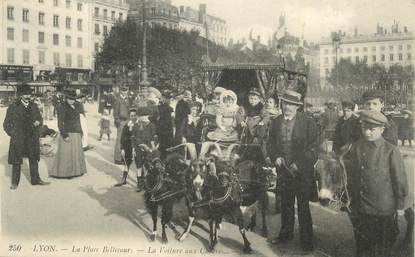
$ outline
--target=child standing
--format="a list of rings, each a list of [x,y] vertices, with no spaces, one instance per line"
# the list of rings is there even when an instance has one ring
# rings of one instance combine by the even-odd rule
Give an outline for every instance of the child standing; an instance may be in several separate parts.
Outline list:
[[[351,162],[347,165],[348,187],[351,199],[350,206],[351,211],[349,213],[354,232],[357,251],[356,256],[360,257],[367,256],[390,256],[392,247],[397,237],[398,232],[397,221],[397,210],[404,209],[404,200],[408,193],[408,188],[407,179],[403,162],[399,149],[394,145],[386,141],[382,136],[382,134],[388,124],[387,118],[381,113],[376,111],[371,110],[369,111],[363,111],[360,116],[362,134],[362,138],[353,144],[347,159]]]
[[[111,132],[110,127],[110,121],[109,110],[104,108],[103,113],[99,122],[100,132],[100,136],[98,140],[101,141],[104,134],[106,134],[108,138],[108,141],[110,141],[110,136]]]

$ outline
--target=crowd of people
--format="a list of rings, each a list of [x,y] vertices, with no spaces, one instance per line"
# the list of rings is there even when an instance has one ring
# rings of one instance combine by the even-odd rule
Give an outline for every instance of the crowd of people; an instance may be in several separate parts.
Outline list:
[[[195,98],[190,91],[184,91],[181,97],[175,99],[170,91],[161,92],[153,87],[148,87],[133,95],[128,87],[123,85],[115,96],[105,92],[98,107],[102,115],[99,124],[99,141],[106,135],[111,140],[111,123],[115,124],[116,134],[114,153],[114,163],[123,167],[121,179],[115,186],[125,186],[132,162],[135,162],[137,183],[136,192],[143,191],[148,158],[160,157],[164,161],[172,147],[185,144],[190,162],[203,158],[211,144],[234,142],[259,145],[265,162],[273,164],[279,171],[279,182],[278,193],[281,197],[281,228],[278,237],[271,241],[276,244],[285,243],[293,239],[295,210],[294,206],[297,201],[300,239],[303,250],[313,251],[313,229],[309,201],[316,201],[317,195],[313,166],[317,159],[319,145],[324,138],[333,141],[334,153],[349,146],[350,167],[347,171],[352,199],[350,219],[354,229],[358,256],[389,256],[392,245],[396,239],[396,210],[403,208],[402,203],[407,194],[407,181],[402,159],[398,149],[398,129],[393,121],[383,114],[383,93],[372,89],[362,96],[364,110],[356,112],[354,102],[342,101],[342,116],[331,104],[320,118],[325,133],[322,138],[318,119],[303,110],[302,94],[287,89],[279,99],[270,98],[266,99],[256,87],[251,88],[247,96],[247,104],[239,107],[236,92],[220,87],[215,88],[210,98],[205,101]],[[37,166],[39,159],[39,131],[44,119],[49,120],[56,112],[59,131],[58,147],[50,177],[69,178],[80,176],[86,173],[84,150],[88,133],[85,126],[85,114],[80,95],[74,90],[65,90],[56,105],[49,92],[43,108],[43,120],[38,106],[30,100],[30,93],[27,86],[18,88],[19,99],[8,108],[3,128],[10,137],[9,162],[13,167],[11,189],[17,189],[23,156],[29,158],[32,185],[48,184],[40,179]],[[406,111],[407,126],[413,125],[411,112]],[[404,133],[410,129],[400,128]]]

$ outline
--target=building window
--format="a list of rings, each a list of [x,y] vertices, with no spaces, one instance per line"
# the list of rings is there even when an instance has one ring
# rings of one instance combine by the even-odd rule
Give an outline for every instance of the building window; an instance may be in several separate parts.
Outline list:
[[[329,75],[329,69],[326,68],[325,71],[325,77],[328,77]]]
[[[95,24],[95,34],[99,35],[100,33],[99,24]]]
[[[368,48],[367,47],[363,47],[363,52],[367,52]]]
[[[39,60],[38,58],[38,63],[41,64],[45,64],[45,52],[43,51],[39,51],[38,54]]]
[[[398,56],[399,61],[402,61],[403,59],[403,57],[402,53],[399,53]]]
[[[106,19],[108,18],[108,13],[107,9],[104,9],[103,12],[103,18]]]
[[[59,34],[53,34],[53,45],[59,45]]]
[[[151,14],[154,15],[156,14],[156,9],[157,8],[153,7],[151,9]]]
[[[15,60],[14,52],[14,48],[7,48],[7,63],[10,64],[14,64]]]
[[[81,37],[78,37],[77,40],[77,46],[78,48],[82,48],[83,46],[83,41]]]
[[[25,49],[23,49],[22,52],[22,58],[24,66],[26,63],[26,65],[30,63],[30,54],[29,50]]]
[[[392,45],[390,45],[389,48],[390,51],[394,50],[394,46]]]
[[[44,21],[45,14],[43,12],[39,12],[38,19],[39,25],[44,25],[45,24]]]
[[[67,0],[65,1],[66,3],[66,8],[69,9],[71,8],[71,0]]]
[[[82,3],[78,3],[77,5],[77,9],[78,11],[82,11]]]
[[[95,43],[94,48],[95,46],[94,50],[95,48],[95,53],[98,53],[99,51],[99,43]]]
[[[65,24],[66,24],[66,28],[69,29],[71,28],[71,18],[70,17],[66,17]]]
[[[111,14],[111,20],[115,20],[115,11],[112,11]]]
[[[77,64],[78,68],[83,68],[83,59],[82,55],[78,55],[77,58]]]
[[[372,49],[373,52],[377,51],[376,50],[376,46],[373,46]]]
[[[60,66],[60,56],[59,52],[54,52],[53,55],[53,64],[56,66]]]
[[[11,27],[7,28],[7,40],[13,41],[14,39],[14,28],[9,28]]]
[[[7,9],[7,16],[8,20],[14,20],[14,7],[8,6]]]
[[[411,54],[412,53],[408,53],[407,56],[407,60],[411,60],[412,59]]]
[[[40,44],[44,44],[45,40],[45,36],[44,32],[38,32],[38,43]]]
[[[342,53],[343,53],[343,48],[339,48],[339,52]],[[174,26],[175,28],[177,27],[175,26]]]
[[[55,27],[59,27],[59,16],[58,15],[54,15],[53,18],[53,26]]]
[[[39,3],[44,3],[44,0],[38,0]]]
[[[385,51],[385,46],[381,46],[381,51]]]
[[[325,49],[324,52],[325,55],[328,55],[329,51],[328,49]]]
[[[394,57],[394,55],[392,54],[390,54],[390,61],[393,61]]]
[[[351,48],[347,48],[347,53],[351,53]]]
[[[354,52],[357,53],[359,52],[359,48],[355,48]]]
[[[376,55],[373,55],[372,58],[372,62],[376,62]]]
[[[119,21],[123,21],[123,13],[119,13]]]
[[[77,27],[79,31],[82,31],[82,19],[78,19],[77,22]]]
[[[385,60],[385,55],[383,53],[381,56],[381,61],[384,62]]]
[[[59,4],[59,0],[53,0],[53,6],[58,6]]]
[[[72,55],[70,54],[66,54],[66,67],[72,67]]]
[[[23,9],[22,14],[22,18],[23,22],[29,22],[29,10],[27,9]]]
[[[403,46],[401,45],[399,45],[398,48],[399,50],[403,50]]]
[[[29,30],[25,29],[23,29],[22,32],[22,41],[25,42],[29,42]]]
[[[65,46],[67,47],[71,47],[71,36],[67,36],[69,35],[65,36]]]
[[[351,57],[349,57],[351,56],[347,57],[347,59],[350,63],[351,61]]]
[[[105,24],[103,27],[103,35],[106,36],[108,35],[108,28]]]
[[[355,56],[355,62],[359,62],[359,56]]]
[[[407,46],[407,50],[410,50],[411,49],[411,45],[409,43]]]
[[[97,7],[95,7],[94,12],[95,17],[98,18],[99,16],[99,8]]]

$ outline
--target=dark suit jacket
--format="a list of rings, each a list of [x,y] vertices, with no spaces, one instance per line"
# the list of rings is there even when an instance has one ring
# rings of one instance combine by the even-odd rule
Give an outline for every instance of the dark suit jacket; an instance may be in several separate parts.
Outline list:
[[[310,194],[310,199],[315,198],[317,191],[314,175],[314,164],[317,160],[317,154],[316,150],[318,146],[317,129],[315,122],[311,118],[300,112],[299,111],[296,115],[292,136],[292,143],[293,161],[299,169],[296,180],[302,185],[301,189]],[[283,139],[281,127],[283,119],[283,115],[279,115],[277,118],[271,121],[268,144],[268,154],[273,162],[279,157],[283,157],[282,148],[282,139]],[[283,174],[282,179],[286,179]]]
[[[27,111],[20,99],[13,103],[8,107],[5,119],[3,125],[5,132],[10,136],[10,140],[8,162],[10,164],[21,164],[23,156],[31,159],[35,159],[39,161],[40,157],[39,132],[39,128],[42,127],[43,120],[36,104],[32,102],[29,103]],[[40,122],[39,126],[36,127],[32,124],[36,121]]]

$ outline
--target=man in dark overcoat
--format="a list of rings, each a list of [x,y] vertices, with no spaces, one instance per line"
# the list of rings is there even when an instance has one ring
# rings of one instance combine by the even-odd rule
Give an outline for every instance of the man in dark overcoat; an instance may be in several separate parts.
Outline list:
[[[301,94],[290,90],[286,90],[282,98],[282,114],[272,121],[269,134],[269,144],[268,151],[270,160],[277,166],[280,180],[281,208],[281,228],[278,237],[272,240],[273,244],[281,243],[285,243],[293,239],[294,228],[295,198],[297,198],[298,216],[301,246],[304,251],[309,252],[313,250],[313,244],[312,240],[313,236],[312,220],[308,201],[317,199],[317,190],[314,175],[313,166],[317,159],[316,149],[318,145],[317,136],[317,128],[314,120],[303,113],[297,111],[302,104],[301,98]]]
[[[342,107],[343,115],[338,121],[334,132],[333,141],[333,150],[337,153],[343,146],[347,144],[355,141],[359,139],[360,135],[360,126],[359,122],[358,117],[353,114],[354,103],[349,101],[342,101]]]
[[[17,87],[18,99],[8,107],[5,119],[3,125],[4,130],[10,138],[8,159],[8,163],[12,165],[12,173],[11,190],[17,189],[20,179],[22,159],[26,156],[29,160],[29,166],[32,185],[45,185],[50,184],[41,180],[39,176],[38,165],[40,158],[39,129],[42,125],[43,120],[39,110],[36,104],[30,101],[32,91],[28,84],[23,83],[23,84]]]
[[[117,134],[115,147],[114,152],[114,160],[115,164],[122,165],[124,164],[123,159],[121,153],[121,136],[122,130],[127,123],[129,118],[129,110],[132,104],[130,98],[128,97],[129,93],[129,87],[126,85],[122,85],[120,88],[120,94],[116,98],[114,104],[114,110],[113,114],[115,127],[117,128]]]

